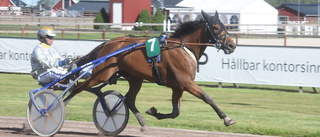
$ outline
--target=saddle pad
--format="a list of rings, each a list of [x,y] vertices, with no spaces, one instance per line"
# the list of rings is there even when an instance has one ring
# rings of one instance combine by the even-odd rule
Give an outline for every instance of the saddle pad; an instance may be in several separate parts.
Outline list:
[[[146,44],[145,42],[147,52],[147,56],[150,58],[154,57],[158,55],[159,55],[161,50],[160,51],[160,46],[158,38],[154,37],[156,38],[153,38],[146,40]]]

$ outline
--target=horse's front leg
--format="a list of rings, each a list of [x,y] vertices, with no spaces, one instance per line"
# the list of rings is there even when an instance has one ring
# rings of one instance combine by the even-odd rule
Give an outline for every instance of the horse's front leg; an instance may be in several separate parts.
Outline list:
[[[220,110],[211,97],[207,94],[193,81],[186,83],[186,90],[192,94],[193,95],[201,99],[208,104],[213,108],[220,118],[220,119],[224,119],[224,122],[225,126],[229,126],[234,124],[237,123],[230,118],[226,116],[224,112]]]
[[[142,126],[140,130],[141,132],[146,133],[147,129],[147,124],[145,120],[141,114],[138,110],[135,105],[136,97],[141,88],[143,79],[136,78],[129,76],[124,77],[126,78],[129,83],[130,87],[125,100],[126,105],[127,105],[136,117],[140,125]]]
[[[166,114],[158,113],[156,108],[153,107],[146,111],[146,113],[155,117],[159,120],[168,118],[172,118],[173,119],[177,117],[180,113],[180,106],[183,93],[183,90],[182,90],[178,88],[172,88],[173,93],[172,94],[172,104],[173,110],[172,108],[172,113],[168,114]]]

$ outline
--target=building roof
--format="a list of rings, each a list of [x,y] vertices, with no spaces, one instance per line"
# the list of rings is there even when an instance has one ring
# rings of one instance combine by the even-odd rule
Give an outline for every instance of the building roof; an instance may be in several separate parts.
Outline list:
[[[20,0],[10,0],[18,7],[24,7],[28,6],[26,3]]]
[[[308,16],[318,16],[318,4],[283,4],[277,8],[282,7],[286,7],[293,10],[297,12],[299,11],[300,13],[305,15]]]
[[[166,8],[185,8],[183,7],[175,6],[182,1],[184,0],[153,0],[152,1],[152,6],[157,7],[161,7],[161,2],[163,1],[163,7]]]
[[[212,12],[219,11],[219,13],[273,13],[278,13],[278,11],[273,7],[269,4],[263,0],[183,0],[183,1],[177,4],[176,6],[185,7],[193,7],[194,11],[198,11],[198,12],[202,10]]]
[[[12,7],[17,7],[17,5],[12,0],[4,0],[4,1],[0,2],[0,4],[1,6],[8,6],[8,5],[3,5],[8,2],[11,3]],[[0,0],[1,1],[1,0]]]
[[[69,3],[70,1],[74,3],[78,3],[80,1],[78,0],[70,0],[66,1],[67,0],[63,1],[65,2],[64,7],[65,5],[64,9],[65,8],[69,7],[69,4],[66,4],[66,2]],[[57,0],[51,7],[53,8],[54,7],[61,1],[62,2],[61,0]],[[71,5],[72,5],[72,4],[71,3]],[[62,6],[62,8],[63,8],[63,7]]]
[[[164,0],[164,7],[167,8],[176,8],[179,6],[175,6],[182,1],[184,0]]]
[[[105,8],[106,12],[109,12],[109,1],[82,1],[82,0],[76,4],[73,5],[65,9],[70,10],[82,10],[86,12],[98,12],[103,8]]]

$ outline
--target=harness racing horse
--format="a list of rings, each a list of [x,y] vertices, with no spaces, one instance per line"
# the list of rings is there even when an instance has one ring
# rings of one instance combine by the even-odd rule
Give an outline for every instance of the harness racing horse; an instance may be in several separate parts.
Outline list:
[[[158,113],[156,108],[152,108],[145,113],[152,115],[158,119],[175,118],[180,114],[180,107],[183,91],[187,91],[211,106],[220,118],[224,120],[225,127],[237,123],[230,118],[226,116],[224,112],[220,110],[211,97],[202,90],[194,81],[196,73],[197,63],[207,47],[208,46],[214,46],[219,49],[223,50],[225,54],[230,54],[235,50],[236,45],[228,34],[224,25],[220,22],[218,13],[216,12],[215,16],[210,16],[202,11],[202,13],[204,20],[194,21],[184,23],[180,23],[180,25],[170,38],[166,38],[167,43],[161,47],[161,61],[157,63],[159,70],[161,85],[172,88],[172,113],[166,114]],[[142,132],[146,132],[146,122],[136,107],[135,104],[136,97],[142,85],[144,79],[152,82],[156,82],[152,69],[154,65],[148,61],[146,46],[141,46],[109,58],[100,65],[94,68],[90,77],[76,86],[71,93],[65,100],[66,103],[74,96],[82,91],[101,83],[110,83],[116,74],[120,75],[126,79],[130,86],[125,101],[126,104],[136,117],[140,123]],[[124,47],[133,43],[145,43],[146,39],[142,38],[126,37],[118,37],[102,44],[83,57],[78,61],[78,65],[80,65],[114,52]]]

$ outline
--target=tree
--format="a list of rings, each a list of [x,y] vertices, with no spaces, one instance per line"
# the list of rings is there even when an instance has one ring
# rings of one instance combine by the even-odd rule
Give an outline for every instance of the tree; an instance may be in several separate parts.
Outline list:
[[[147,9],[143,9],[139,15],[138,20],[137,18],[137,22],[141,23],[139,22],[147,23],[151,23],[151,17],[149,11]],[[147,30],[147,26],[135,26],[135,30]]]
[[[100,11],[104,21],[104,23],[109,23],[110,22],[109,18],[109,14],[106,12],[105,8],[102,8]]]
[[[94,23],[105,23],[109,22],[109,15],[106,13],[105,8],[102,8],[98,14],[97,15],[94,21]],[[102,29],[105,27],[102,25],[94,25],[94,29]]]
[[[162,13],[160,8],[158,7],[156,11],[155,15],[152,20],[152,23],[163,23],[165,17],[164,16]],[[161,26],[153,26],[152,28],[157,31],[162,31],[163,29],[163,27]]]

